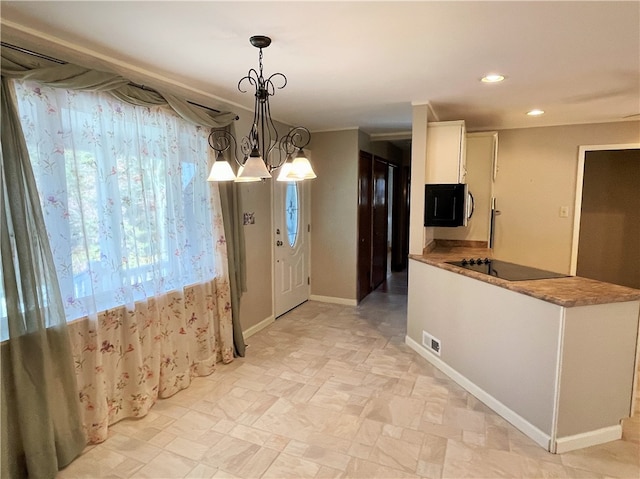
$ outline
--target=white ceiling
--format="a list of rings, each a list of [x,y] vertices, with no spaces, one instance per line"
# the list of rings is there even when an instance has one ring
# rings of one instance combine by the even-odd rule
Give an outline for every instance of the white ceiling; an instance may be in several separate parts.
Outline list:
[[[274,41],[264,52],[264,75],[282,71],[289,83],[271,99],[272,115],[282,122],[307,126],[313,131],[358,127],[370,134],[406,132],[411,130],[411,104],[430,102],[439,120],[465,119],[469,131],[563,124],[603,122],[634,118],[640,113],[640,2],[545,2],[467,2],[457,1],[435,2],[254,2],[182,1],[96,2],[15,2],[1,1],[2,41],[18,40],[37,47],[42,53],[55,53],[70,61],[90,53],[133,71],[148,71],[171,83],[188,85],[213,106],[220,105],[219,99],[227,100],[235,111],[252,108],[253,94],[237,92],[237,81],[258,65],[258,50],[248,43],[250,35],[269,35]],[[500,72],[508,78],[501,84],[482,84],[478,80],[488,72]],[[542,117],[529,117],[524,113],[535,107],[547,111]]]

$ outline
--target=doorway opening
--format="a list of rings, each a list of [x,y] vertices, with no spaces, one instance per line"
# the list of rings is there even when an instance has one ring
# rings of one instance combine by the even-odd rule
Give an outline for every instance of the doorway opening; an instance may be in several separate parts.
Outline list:
[[[573,238],[571,260],[571,274],[640,289],[640,250],[636,245],[640,244],[640,191],[637,186],[640,182],[640,145],[600,145],[580,147],[578,167]]]
[[[404,270],[407,266],[408,248],[408,230],[409,168],[393,164],[382,158],[360,150],[358,172],[358,236],[357,297],[358,303],[371,292],[385,282],[390,273]]]

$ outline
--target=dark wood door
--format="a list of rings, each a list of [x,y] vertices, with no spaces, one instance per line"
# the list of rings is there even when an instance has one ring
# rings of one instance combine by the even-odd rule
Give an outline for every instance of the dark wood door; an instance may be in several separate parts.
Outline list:
[[[393,178],[393,200],[392,229],[392,239],[391,270],[395,272],[402,271],[407,268],[408,258],[408,240],[409,230],[408,226],[409,200],[409,192],[410,178],[409,167],[400,167],[395,170]]]
[[[387,265],[388,245],[387,241],[388,221],[387,185],[388,175],[388,163],[374,158],[373,165],[373,185],[372,226],[372,269],[371,273],[373,290],[377,287],[386,279],[387,273]]]
[[[357,276],[357,297],[359,302],[361,300],[372,291],[371,272],[372,244],[372,199],[373,193],[372,182],[373,172],[372,155],[361,151],[359,158],[358,183],[358,253]]]

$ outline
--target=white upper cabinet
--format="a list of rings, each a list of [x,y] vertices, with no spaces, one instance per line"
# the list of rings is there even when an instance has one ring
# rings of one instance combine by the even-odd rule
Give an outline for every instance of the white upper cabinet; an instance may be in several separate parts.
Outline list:
[[[426,184],[439,184],[466,183],[466,131],[464,119],[459,121],[429,122],[427,126],[427,150],[425,176]]]

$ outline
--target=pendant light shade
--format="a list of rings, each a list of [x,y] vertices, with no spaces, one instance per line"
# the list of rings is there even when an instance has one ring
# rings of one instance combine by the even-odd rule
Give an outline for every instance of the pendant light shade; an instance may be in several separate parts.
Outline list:
[[[245,165],[241,165],[238,170],[238,174],[235,180],[236,183],[256,182],[261,181],[261,178],[257,177],[255,177],[243,176],[244,166]]]
[[[289,175],[291,171],[293,161],[288,161],[283,164],[281,168],[279,174],[277,178],[277,181],[284,181],[288,182],[293,181],[299,181],[302,179],[300,178],[290,178]]]
[[[229,163],[224,158],[221,152],[219,152],[215,161],[212,167],[209,175],[206,181],[232,181],[237,179]]]
[[[286,177],[289,180],[296,180],[313,179],[317,177],[309,161],[306,157],[302,149],[299,149],[296,157],[292,163],[288,173]]]
[[[241,178],[255,178],[262,179],[271,178],[271,175],[268,170],[263,159],[258,152],[257,149],[254,149],[251,154],[246,161],[244,165],[243,171],[238,176]]]

